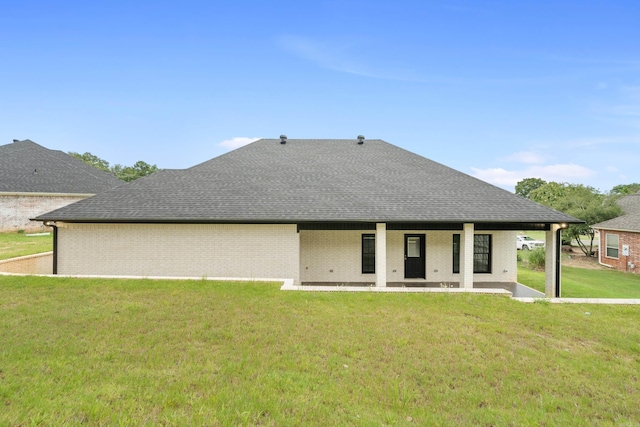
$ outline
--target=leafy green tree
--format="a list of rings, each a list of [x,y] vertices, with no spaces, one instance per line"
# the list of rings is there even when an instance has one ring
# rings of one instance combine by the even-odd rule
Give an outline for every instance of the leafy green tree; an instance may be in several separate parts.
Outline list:
[[[138,161],[132,166],[123,166],[118,164],[114,165],[111,169],[115,176],[125,181],[129,182],[134,180],[151,174],[159,170],[155,164],[151,165],[143,161]]]
[[[551,207],[562,212],[563,202],[567,194],[568,183],[547,182],[534,190],[533,189],[529,195],[529,199],[541,204]]]
[[[109,164],[106,160],[102,159],[97,156],[92,154],[89,152],[85,152],[84,154],[80,154],[76,152],[67,153],[73,157],[77,158],[90,165],[107,172],[110,172]]]
[[[525,178],[517,183],[515,187],[515,193],[525,198],[530,198],[530,193],[545,184],[547,182],[539,178]]]
[[[610,193],[614,195],[620,195],[635,194],[639,192],[640,192],[640,183],[633,183],[631,184],[624,184],[618,185],[613,187]]]
[[[73,152],[69,152],[70,155],[83,161],[88,164],[104,171],[113,173],[119,179],[129,182],[148,175],[159,170],[159,169],[155,164],[151,165],[143,161],[138,161],[132,166],[124,166],[119,164],[109,167],[109,162],[98,157],[88,152],[81,154]]]
[[[574,184],[549,182],[532,191],[530,195],[531,200],[540,203],[584,221],[586,224],[571,224],[563,234],[568,239],[576,240],[581,250],[588,256],[594,256],[593,243],[595,235],[595,230],[591,228],[593,224],[617,217],[622,214],[621,208],[617,205],[615,196],[603,194],[594,188],[580,184]],[[585,235],[588,239],[588,243],[582,240]]]

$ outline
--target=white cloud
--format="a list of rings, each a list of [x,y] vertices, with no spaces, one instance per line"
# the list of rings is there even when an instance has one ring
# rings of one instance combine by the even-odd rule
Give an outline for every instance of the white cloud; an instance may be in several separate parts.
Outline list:
[[[555,164],[557,165],[533,166],[520,170],[506,170],[502,168],[496,168],[482,169],[472,167],[474,177],[501,187],[505,187],[514,188],[519,181],[525,178],[540,178],[546,181],[565,182],[581,182],[595,174],[595,171],[583,166],[572,164]]]
[[[251,143],[261,138],[239,137],[235,137],[230,139],[222,141],[218,145],[225,148],[232,150],[246,145]]]
[[[371,43],[361,39],[318,40],[292,35],[283,35],[278,38],[277,42],[281,48],[291,54],[315,63],[321,67],[335,71],[347,73],[370,78],[407,81],[421,81],[420,77],[413,71],[405,67],[392,65],[398,60],[387,56],[375,49],[376,57],[383,58],[376,61],[371,55],[367,56],[367,52],[372,51]]]
[[[518,173],[514,171],[508,171],[502,168],[496,168],[482,169],[471,167],[474,172],[473,176],[486,182],[503,187],[514,187],[516,183],[520,180],[518,177]]]
[[[322,67],[347,73],[372,77],[370,72],[364,69],[362,62],[355,60],[349,51],[353,43],[343,40],[339,43],[330,43],[326,41],[322,42],[302,37],[289,35],[280,37],[278,41],[281,47],[290,53],[318,64]]]
[[[529,164],[539,164],[544,163],[545,157],[537,153],[529,151],[521,151],[523,152],[518,152],[508,156],[502,159],[508,161]]]
[[[616,97],[612,100],[594,104],[592,108],[595,117],[602,121],[625,125],[633,127],[640,127],[640,86],[623,86],[617,88]]]
[[[598,137],[578,139],[568,141],[564,143],[569,149],[586,148],[592,148],[601,146],[630,144],[631,145],[640,145],[640,136],[628,136],[626,137],[604,137],[598,138]]]

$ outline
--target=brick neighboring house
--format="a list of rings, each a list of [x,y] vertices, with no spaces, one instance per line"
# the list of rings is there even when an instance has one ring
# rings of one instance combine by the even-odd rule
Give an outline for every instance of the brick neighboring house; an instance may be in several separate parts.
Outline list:
[[[47,149],[27,139],[22,141],[15,140],[10,144],[0,146],[0,232],[24,230],[29,231],[43,230],[43,223],[29,220],[42,214],[123,184],[123,182],[111,174],[100,170],[81,161],[61,151]]]
[[[618,203],[622,208],[625,214],[616,218],[593,225],[592,228],[596,229],[599,234],[600,247],[599,254],[599,262],[603,265],[614,268],[620,271],[636,273],[640,273],[640,191],[636,194],[628,195],[619,198]]]
[[[62,274],[263,278],[292,279],[295,284],[341,284],[379,286],[437,286],[444,282],[461,289],[517,283],[516,232],[520,230],[545,230],[547,247],[546,294],[551,297],[559,295],[559,230],[567,224],[583,222],[381,140],[347,139],[337,140],[281,139],[262,139],[186,170],[166,170],[37,217],[54,228],[54,272]]]

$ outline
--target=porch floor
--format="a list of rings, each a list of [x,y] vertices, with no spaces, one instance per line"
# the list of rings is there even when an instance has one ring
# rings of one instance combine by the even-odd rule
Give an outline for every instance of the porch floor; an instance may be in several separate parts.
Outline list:
[[[521,284],[514,282],[510,283],[500,282],[474,282],[473,289],[503,289],[511,292],[513,297],[520,298],[544,298],[545,294]],[[388,282],[386,287],[391,288],[459,288],[459,282],[449,282],[446,287],[440,282]],[[303,282],[301,286],[313,286],[342,287],[346,286],[353,287],[370,287],[375,286],[375,283],[367,282]]]

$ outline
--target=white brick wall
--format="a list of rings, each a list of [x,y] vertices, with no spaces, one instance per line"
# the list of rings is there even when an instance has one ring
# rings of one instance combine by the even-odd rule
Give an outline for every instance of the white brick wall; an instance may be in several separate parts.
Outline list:
[[[375,274],[361,274],[361,234],[374,234],[374,231],[330,231],[302,230],[300,234],[300,269],[302,282],[360,282],[375,283]],[[453,231],[425,231],[387,231],[387,282],[424,281],[420,279],[404,279],[404,234],[426,234],[426,282],[459,282],[460,274],[453,274]],[[517,267],[515,243],[516,232],[510,231],[484,232],[476,231],[476,234],[492,234],[492,274],[474,274],[474,282],[517,282]]]
[[[67,224],[58,222],[58,274],[128,275],[151,276],[293,278],[297,284],[299,278],[299,239],[295,225],[233,225],[215,224],[195,225],[115,224]]]
[[[492,257],[493,267],[492,274],[474,274],[474,281],[480,281],[517,282],[517,268],[516,231],[501,231],[486,233],[485,234],[493,234],[493,259]],[[475,232],[479,234],[484,232]],[[488,275],[489,279],[485,279]]]
[[[67,205],[87,197],[88,196],[56,195],[58,196],[36,195],[17,194],[4,195],[0,194],[0,232],[24,230],[28,232],[45,230],[45,228],[41,222],[28,221],[29,219]]]
[[[375,234],[375,231],[339,231],[301,230],[300,235],[300,245],[301,249],[300,260],[301,282],[362,282],[375,283],[375,274],[361,274],[361,234]]]
[[[217,277],[258,277],[293,278],[295,282],[354,282],[375,283],[375,274],[361,274],[361,234],[374,234],[366,231],[318,231],[304,230],[297,234],[295,225],[158,225],[70,224],[58,223],[58,273],[63,274]],[[426,273],[428,282],[459,282],[459,274],[452,274],[452,231],[387,231],[387,282],[409,281],[404,276],[404,234],[426,234]],[[493,236],[492,274],[474,274],[474,282],[515,282],[517,278],[515,239],[515,231],[486,232]]]

